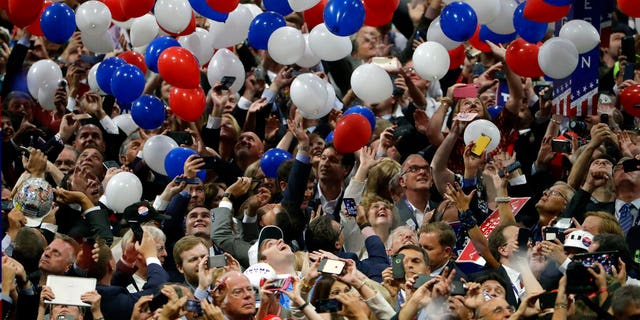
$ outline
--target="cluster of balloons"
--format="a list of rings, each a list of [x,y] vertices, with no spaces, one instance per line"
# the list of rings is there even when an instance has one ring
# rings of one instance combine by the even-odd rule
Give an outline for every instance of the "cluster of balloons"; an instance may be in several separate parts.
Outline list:
[[[29,92],[39,103],[45,110],[52,110],[55,108],[54,101],[54,96],[59,84],[63,79],[62,72],[58,64],[49,59],[36,61],[30,68],[27,74],[27,85]]]
[[[346,111],[338,121],[334,130],[332,140],[333,143],[337,152],[342,153],[351,153],[357,151],[368,143],[375,128],[375,117],[370,109],[360,106],[355,106]]]

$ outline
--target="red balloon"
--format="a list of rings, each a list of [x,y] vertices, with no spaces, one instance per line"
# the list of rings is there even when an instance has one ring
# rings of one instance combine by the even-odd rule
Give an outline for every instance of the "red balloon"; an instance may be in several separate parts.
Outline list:
[[[366,1],[364,5],[365,7],[365,19],[364,24],[368,26],[377,27],[386,25],[390,23],[393,18],[394,12],[393,10],[390,11],[378,9],[373,8],[368,6]]]
[[[176,37],[189,35],[196,31],[196,24],[195,15],[192,11],[192,17],[188,26],[183,31],[179,33],[175,33],[168,31],[160,26],[159,26],[161,30],[173,37]]]
[[[634,85],[626,88],[620,92],[620,102],[623,107],[625,112],[636,117],[640,117],[640,85]]]
[[[547,23],[554,22],[566,16],[571,9],[571,5],[563,6],[557,6],[551,5],[542,0],[527,0],[523,13],[524,17],[532,21],[543,23]]]
[[[26,27],[32,23],[36,22],[36,20],[39,25],[38,17],[39,18],[42,11],[44,0],[9,0],[7,8],[8,8],[7,14],[10,21],[17,27],[22,28]]]
[[[617,3],[620,10],[627,15],[633,17],[640,17],[640,7],[636,1],[630,0],[618,0]]]
[[[369,142],[372,133],[371,126],[367,118],[359,114],[348,114],[339,120],[334,131],[334,136],[333,143],[337,152],[340,153],[351,153],[357,151]]]
[[[0,0],[0,9],[7,9],[8,7],[8,0]]]
[[[399,5],[400,1],[398,0],[363,0],[365,7],[382,12],[384,11],[389,12],[394,12],[397,8]]]
[[[102,1],[109,9],[111,13],[112,17],[113,20],[121,22],[127,21],[130,17],[127,16],[124,11],[121,5],[120,0],[102,0]]]
[[[471,45],[478,50],[482,51],[483,52],[491,52],[491,49],[487,43],[481,40],[479,35],[480,31],[480,25],[478,25],[475,32],[473,36],[468,40]]]
[[[313,7],[303,12],[303,16],[304,20],[307,24],[309,30],[313,29],[316,26],[324,22],[323,12],[328,0],[322,0]]]
[[[147,70],[147,68],[144,57],[143,55],[137,52],[133,51],[126,51],[116,56],[119,58],[123,59],[124,61],[137,67],[141,70],[143,74],[146,74]]]
[[[161,77],[170,84],[175,87],[192,89],[198,87],[200,83],[200,74],[198,62],[196,58],[191,52],[184,48],[180,47],[169,47],[162,52],[158,59],[158,70]]]
[[[450,58],[450,63],[449,70],[457,69],[458,68],[464,63],[465,57],[465,49],[464,45],[463,45],[458,46],[458,47],[448,51]]]
[[[239,3],[239,0],[206,0],[207,4],[214,10],[220,13],[229,13],[236,9]]]
[[[155,3],[155,0],[119,0],[122,11],[124,15],[131,18],[135,18],[140,17],[151,11]]]
[[[28,26],[25,28],[32,34],[38,36],[44,36],[40,24],[40,20],[38,17],[38,19]],[[45,1],[42,8],[40,13],[39,16],[40,17],[45,9],[49,6],[53,4],[53,3],[49,1]]]
[[[539,45],[529,43],[523,39],[518,38],[507,47],[505,56],[506,62],[513,72],[523,77],[529,77],[533,78],[543,76],[544,74],[539,65],[538,60]]]
[[[200,118],[205,108],[206,99],[204,91],[201,87],[191,89],[179,88],[175,87],[171,89],[169,100],[169,104],[173,113],[180,118],[189,122],[195,122]]]

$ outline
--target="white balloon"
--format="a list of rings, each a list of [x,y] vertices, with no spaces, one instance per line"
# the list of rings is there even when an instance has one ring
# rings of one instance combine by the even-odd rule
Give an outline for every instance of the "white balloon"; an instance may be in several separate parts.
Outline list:
[[[259,15],[259,14],[263,13],[263,11],[260,7],[255,4],[251,3],[247,3],[245,4],[241,4],[239,5],[248,8],[253,18],[252,19]]]
[[[296,12],[302,12],[309,9],[313,7],[318,3],[321,1],[319,0],[288,0],[289,6]]]
[[[427,31],[427,35],[426,40],[429,41],[433,41],[439,43],[444,46],[447,50],[451,50],[458,47],[462,42],[455,41],[446,36],[442,30],[440,22],[440,16],[437,16],[430,25]]]
[[[212,36],[214,48],[218,49],[236,45],[242,42],[247,38],[249,27],[253,18],[251,10],[245,6],[238,6],[235,10],[230,13],[225,23],[215,21],[211,21],[210,29],[209,29]]]
[[[221,80],[225,76],[231,76],[236,78],[229,90],[233,92],[237,92],[241,88],[245,81],[245,73],[243,64],[235,54],[225,48],[217,51],[213,56],[209,64],[207,72],[207,77],[210,85],[213,86],[216,82]]]
[[[96,76],[97,70],[100,64],[100,62],[99,62],[92,66],[88,73],[88,83],[91,89],[92,90],[97,93],[102,95],[106,95],[106,94],[99,86],[97,82]]]
[[[389,75],[383,68],[373,64],[362,64],[353,71],[350,81],[354,93],[361,99],[369,103],[379,103],[391,97],[393,92],[393,84]]]
[[[121,21],[113,20],[112,18],[112,22],[119,27],[123,29],[129,30],[134,20],[133,18],[132,18],[125,21]]]
[[[196,28],[196,31],[190,35],[179,37],[178,41],[182,47],[190,51],[198,60],[200,66],[204,65],[212,58],[214,51],[212,42],[208,31],[204,29],[200,28]]]
[[[309,34],[303,34],[304,39],[305,43],[305,49],[303,54],[301,58],[297,61],[296,62],[297,65],[304,68],[310,68],[320,63],[321,59],[314,54],[309,45]]]
[[[296,77],[291,84],[290,93],[292,102],[296,105],[305,118],[313,119],[317,119],[326,115],[331,110],[326,108],[327,90],[324,80],[312,73],[305,73]]]
[[[577,49],[571,41],[561,38],[555,37],[548,40],[540,47],[538,55],[538,62],[542,71],[548,76],[555,79],[562,79],[568,77],[577,67],[579,58]]]
[[[142,184],[139,179],[135,174],[128,172],[120,172],[112,177],[109,181],[105,190],[106,201],[109,208],[118,213],[122,213],[129,206],[141,200],[143,189]]]
[[[323,23],[313,28],[309,36],[309,45],[313,53],[321,59],[327,61],[335,61],[343,58],[351,54],[352,48],[352,43],[349,37],[342,37],[335,35],[328,31],[327,26]]]
[[[465,129],[463,137],[464,141],[467,145],[472,142],[474,142],[482,135],[492,138],[486,149],[487,153],[497,148],[500,142],[501,137],[500,132],[496,125],[492,122],[488,120],[482,119],[477,119],[479,120],[472,121]]]
[[[301,59],[305,51],[305,41],[301,31],[295,28],[286,26],[277,29],[270,35],[268,42],[268,51],[273,60],[282,65],[290,65]]]
[[[477,16],[478,20],[478,24],[488,24],[495,20],[498,16],[500,12],[501,5],[499,0],[466,0],[465,2],[469,4],[474,10]]]
[[[327,99],[324,108],[318,110],[310,114],[298,108],[298,110],[304,118],[309,119],[317,119],[321,118],[325,116],[333,109],[336,99],[335,90],[330,82],[324,82],[326,89],[327,95]]]
[[[132,118],[131,114],[120,114],[112,119],[115,124],[128,136],[131,135],[134,131],[138,129],[139,127]]]
[[[506,34],[511,34],[515,32],[515,28],[513,23],[513,19],[514,13],[518,5],[517,1],[511,0],[500,0],[500,12],[496,18],[490,23],[486,25],[490,30],[496,33],[505,35]]]
[[[337,99],[335,90],[333,86],[330,82],[325,82],[325,84],[327,91],[327,97],[326,106],[325,106],[329,112],[334,108]]]
[[[42,87],[38,89],[37,101],[41,105],[43,109],[50,111],[55,109],[55,94],[57,90],[58,86],[56,85],[51,85],[47,84],[42,86]]]
[[[97,53],[106,53],[114,51],[115,47],[111,34],[107,31],[104,31],[100,33],[93,33],[81,32],[81,39],[84,46],[92,52]]]
[[[103,3],[95,0],[91,0],[81,4],[77,9],[75,17],[77,26],[80,31],[85,32],[100,33],[106,31],[109,27],[112,19],[110,9]]]
[[[40,60],[34,63],[29,69],[27,76],[27,87],[32,97],[38,97],[38,90],[44,86],[57,87],[59,81],[63,79],[61,70],[58,64],[49,59],[44,60]]]
[[[175,140],[165,135],[156,135],[149,138],[144,144],[142,154],[143,159],[149,168],[156,172],[166,176],[167,174],[164,166],[164,162],[167,154],[172,150],[179,147]]]
[[[414,52],[413,59],[414,69],[423,79],[431,81],[441,79],[448,71],[450,64],[450,58],[447,49],[437,42],[427,41],[418,46]]]
[[[132,46],[137,47],[143,46],[148,44],[157,36],[160,29],[156,21],[156,17],[150,14],[146,14],[141,17],[135,18],[132,24],[130,32],[130,37]]]
[[[600,41],[600,35],[594,26],[587,21],[575,19],[568,22],[563,25],[559,33],[559,37],[571,41],[577,48],[579,55],[590,51],[598,45]]]
[[[191,20],[193,12],[191,6],[187,0],[157,0],[154,11],[158,25],[169,32],[175,33],[179,33],[185,30],[188,26]]]

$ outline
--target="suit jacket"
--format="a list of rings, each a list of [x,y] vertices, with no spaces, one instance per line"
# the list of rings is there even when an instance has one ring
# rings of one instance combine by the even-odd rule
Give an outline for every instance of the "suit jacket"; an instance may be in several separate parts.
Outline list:
[[[392,229],[396,228],[397,226],[406,225],[411,225],[406,221],[412,221],[414,225],[416,230],[419,228],[419,225],[415,215],[412,209],[407,205],[407,201],[405,197],[404,197],[395,204],[394,219]],[[429,208],[433,209],[437,208],[438,204],[430,199],[429,201]]]
[[[506,271],[502,265],[500,267],[493,269],[487,269],[470,275],[470,280],[475,282],[482,278],[491,274],[495,274],[503,280],[503,285],[506,285],[505,289],[506,295],[506,299],[509,304],[515,307],[517,307],[519,304],[517,297],[516,297],[509,277]]]
[[[245,269],[250,265],[248,254],[249,249],[252,245],[252,243],[247,241],[242,233],[234,232],[231,225],[232,213],[230,209],[225,207],[219,207],[212,210],[211,238],[214,243],[224,251],[234,256]],[[254,240],[258,237],[256,233]]]
[[[168,274],[159,264],[153,263],[148,265],[147,270],[147,281],[143,288],[143,290],[135,293],[129,293],[126,288],[118,286],[111,286],[97,285],[96,289],[101,296],[101,309],[105,319],[130,319],[133,307],[139,298],[143,296],[157,293],[162,285],[170,280]]]

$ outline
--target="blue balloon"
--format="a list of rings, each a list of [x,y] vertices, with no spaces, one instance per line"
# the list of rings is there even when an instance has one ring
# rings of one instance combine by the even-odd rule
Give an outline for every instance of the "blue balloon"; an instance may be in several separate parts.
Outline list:
[[[548,4],[556,6],[560,6],[563,7],[569,5],[573,3],[573,0],[542,0]]]
[[[130,103],[142,95],[145,85],[145,79],[143,74],[138,67],[130,64],[125,64],[117,69],[111,78],[110,84],[112,93],[118,101],[120,103]]]
[[[291,154],[285,150],[276,148],[273,148],[264,153],[260,161],[260,166],[263,172],[267,177],[272,178],[278,178],[278,169],[281,164],[285,161],[292,158]]]
[[[530,43],[536,43],[542,40],[546,33],[548,24],[542,23],[532,21],[524,17],[524,8],[527,2],[522,2],[516,9],[514,13],[513,21],[515,29],[518,34],[521,38]]]
[[[462,2],[453,2],[445,6],[440,16],[441,27],[444,34],[452,40],[461,42],[469,39],[474,35],[478,21],[476,13],[469,4]]]
[[[254,18],[249,27],[248,38],[247,38],[249,45],[256,49],[267,50],[268,48],[268,40],[272,33],[278,28],[286,26],[286,22],[284,18],[281,14],[274,12],[263,12]]]
[[[511,34],[499,34],[492,31],[485,25],[481,25],[479,36],[482,41],[490,41],[496,44],[501,43],[501,44],[508,43],[516,39],[517,33],[515,32]]]
[[[43,12],[40,19],[40,25],[45,38],[50,41],[56,43],[61,44],[69,40],[73,34],[76,28],[75,13],[68,5],[58,2],[47,7]]]
[[[179,42],[175,39],[168,36],[163,36],[155,39],[150,42],[145,51],[145,62],[149,69],[157,73],[159,72],[157,64],[159,57],[164,50],[170,47],[176,46],[180,46]]]
[[[110,95],[114,95],[111,88],[111,79],[113,75],[119,67],[123,66],[127,63],[125,61],[119,58],[114,57],[110,57],[102,61],[98,67],[96,73],[96,79],[99,86],[104,92]]]
[[[290,6],[287,0],[263,0],[263,4],[265,8],[266,11],[272,11],[280,14],[284,16],[288,15],[294,12],[293,11],[293,10]]]
[[[172,150],[165,156],[165,168],[168,177],[172,179],[179,175],[184,174],[184,164],[189,156],[194,155],[194,154],[199,156],[195,151],[189,148],[181,147]],[[206,170],[199,170],[197,176],[204,182],[206,178]]]
[[[345,116],[349,114],[359,114],[367,118],[371,126],[372,132],[375,130],[376,123],[376,119],[374,114],[369,108],[362,106],[357,105],[351,107],[344,112],[342,116]]]
[[[334,132],[333,130],[326,136],[325,141],[327,143],[331,143],[333,140],[334,136]]]
[[[326,5],[323,14],[325,24],[328,30],[332,33],[339,36],[349,36],[355,33],[363,26],[365,18],[365,9],[361,0],[330,0]]]
[[[196,12],[205,17],[215,21],[221,22],[225,22],[228,18],[228,14],[218,12],[214,10],[209,6],[205,0],[189,0],[190,5]]]
[[[166,115],[164,103],[158,98],[152,95],[143,95],[133,101],[131,111],[132,118],[137,125],[143,129],[152,130],[159,128],[164,123]]]

